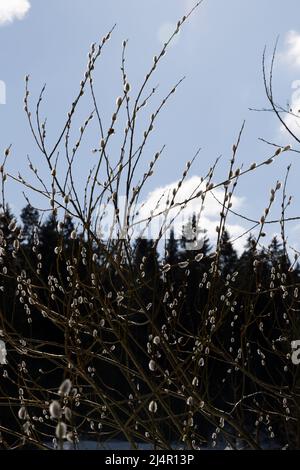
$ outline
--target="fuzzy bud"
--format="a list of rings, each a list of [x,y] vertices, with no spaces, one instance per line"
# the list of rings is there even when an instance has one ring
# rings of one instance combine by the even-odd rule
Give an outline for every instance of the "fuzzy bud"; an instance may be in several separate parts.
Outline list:
[[[67,428],[66,424],[62,422],[61,422],[57,424],[56,429],[56,433],[55,431],[56,437],[60,440],[64,439],[66,438]]]
[[[19,409],[18,414],[19,419],[23,420],[27,419],[28,415],[25,407],[23,406]]]
[[[13,246],[16,251],[18,251],[20,247],[20,243],[19,240],[16,239],[15,241],[14,239]]]
[[[50,416],[55,419],[60,419],[62,414],[61,407],[60,403],[58,401],[54,400],[55,401],[52,401],[49,407]]]
[[[188,406],[193,406],[194,402],[193,397],[189,396],[191,397],[188,397],[187,402],[186,402]]]
[[[150,371],[154,372],[156,369],[156,365],[155,361],[151,359],[149,363],[149,367]]]
[[[66,418],[70,423],[72,419],[72,413],[70,408],[66,407],[65,406],[64,413],[64,414]]]
[[[164,273],[168,272],[171,268],[171,265],[169,264],[167,264],[163,266],[163,271]]]
[[[196,377],[194,377],[192,383],[193,386],[196,387],[199,385],[199,379]]]
[[[13,230],[14,232],[17,226],[16,221],[17,220],[13,219],[8,226],[8,229],[13,232]]]
[[[158,404],[154,401],[151,401],[149,404],[149,411],[152,413],[156,413],[158,408],[157,405]]]
[[[76,230],[73,230],[70,235],[70,237],[72,240],[76,240],[77,236],[77,234]]]
[[[182,269],[184,269],[188,267],[189,266],[189,262],[187,261],[182,262],[178,263],[178,266]]]
[[[59,388],[58,394],[65,396],[69,395],[70,392],[72,387],[72,383],[71,383],[70,379],[67,379],[63,381]]]

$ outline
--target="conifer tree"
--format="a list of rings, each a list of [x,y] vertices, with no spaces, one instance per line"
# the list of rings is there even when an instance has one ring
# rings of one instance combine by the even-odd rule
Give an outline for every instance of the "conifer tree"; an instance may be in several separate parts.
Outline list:
[[[236,269],[237,262],[238,258],[237,254],[231,242],[230,243],[230,238],[227,230],[225,230],[222,236],[220,250],[220,267],[223,275],[232,274]]]
[[[23,238],[27,245],[32,245],[34,230],[38,227],[39,223],[39,214],[38,210],[32,207],[31,204],[28,204],[22,209],[21,214],[21,218],[23,225],[22,229],[23,237]]]
[[[165,249],[165,262],[168,264],[173,265],[177,263],[179,258],[178,240],[175,239],[175,234],[173,226],[170,230],[170,234],[169,237],[166,242]]]

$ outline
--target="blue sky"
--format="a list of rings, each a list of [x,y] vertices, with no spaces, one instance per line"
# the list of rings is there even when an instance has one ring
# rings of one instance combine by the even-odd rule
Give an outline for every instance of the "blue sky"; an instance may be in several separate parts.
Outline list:
[[[173,186],[180,176],[187,160],[191,159],[199,146],[202,150],[192,169],[185,191],[201,177],[218,156],[222,155],[215,180],[224,176],[231,154],[231,149],[244,119],[246,124],[237,161],[247,167],[253,161],[260,162],[271,154],[271,149],[257,139],[261,137],[279,144],[296,146],[270,113],[257,113],[249,111],[249,107],[260,108],[267,106],[263,85],[261,61],[264,46],[268,45],[270,53],[278,35],[280,36],[275,73],[275,89],[277,101],[285,105],[288,100],[300,108],[300,100],[297,93],[300,77],[300,5],[298,0],[205,0],[185,26],[162,62],[152,85],[160,84],[156,104],[182,76],[186,78],[158,120],[145,161],[150,158],[150,150],[155,151],[166,143],[166,149],[155,174],[145,189],[143,196],[149,207],[158,193],[158,188],[165,189]],[[122,91],[120,69],[121,47],[123,39],[128,39],[127,66],[129,80],[134,94],[171,28],[196,2],[187,0],[0,0],[0,34],[2,46],[0,52],[0,80],[6,84],[6,104],[0,104],[1,136],[1,148],[13,145],[9,163],[9,172],[27,174],[26,158],[29,154],[38,167],[43,165],[28,128],[23,110],[24,76],[30,73],[32,98],[36,98],[43,84],[47,83],[43,114],[47,116],[49,141],[57,136],[70,105],[76,93],[87,62],[87,54],[91,43],[100,40],[116,22],[117,26],[95,73],[96,90],[100,100],[104,118],[108,121],[114,108],[115,99]],[[291,152],[282,154],[273,165],[267,166],[242,179],[237,190],[235,202],[239,212],[259,220],[268,201],[270,190],[278,179],[283,180],[286,166],[293,163],[287,192],[295,197],[288,215],[296,217],[299,204],[299,154]],[[82,159],[76,170],[77,185],[82,185],[86,162],[92,162],[91,149],[98,145],[99,136],[92,131],[84,142]],[[7,187],[7,198],[17,214],[24,203],[21,188],[10,182]],[[214,201],[209,199],[204,221],[212,234],[219,210]],[[289,243],[299,249],[300,224],[289,223]],[[251,226],[234,216],[229,227],[235,236]],[[91,109],[91,103],[82,106],[81,122]],[[270,216],[275,219],[279,214],[279,200]],[[294,120],[288,123],[297,131],[298,127]],[[279,231],[279,227],[273,226],[270,235]]]

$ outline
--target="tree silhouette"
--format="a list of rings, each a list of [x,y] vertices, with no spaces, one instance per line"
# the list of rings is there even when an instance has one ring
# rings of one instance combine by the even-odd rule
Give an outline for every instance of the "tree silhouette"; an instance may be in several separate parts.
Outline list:
[[[177,263],[179,258],[179,242],[176,238],[175,240],[175,234],[173,226],[170,230],[170,234],[169,237],[166,242],[165,247],[165,262],[168,264],[173,265]]]
[[[21,214],[21,218],[23,225],[22,229],[23,237],[24,240],[26,244],[31,245],[33,241],[34,231],[38,227],[39,223],[39,214],[38,210],[32,207],[31,204],[28,204],[22,209]]]
[[[238,257],[236,252],[231,242],[230,243],[230,238],[227,230],[225,230],[223,234],[221,239],[220,252],[220,259],[219,257],[220,267],[223,275],[232,274],[236,270]]]

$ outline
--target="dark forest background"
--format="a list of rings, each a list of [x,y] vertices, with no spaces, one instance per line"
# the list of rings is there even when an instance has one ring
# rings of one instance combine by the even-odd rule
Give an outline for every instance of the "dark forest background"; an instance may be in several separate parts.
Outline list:
[[[84,298],[80,309],[82,317],[100,328],[101,343],[112,346],[109,353],[99,347],[99,355],[113,354],[117,364],[97,358],[89,363],[89,370],[100,388],[110,395],[115,401],[130,409],[133,405],[130,381],[117,362],[132,366],[110,330],[105,325],[103,305],[113,301],[114,315],[127,316],[133,321],[128,327],[130,347],[146,374],[149,375],[149,357],[155,353],[146,348],[153,336],[153,326],[163,334],[167,330],[169,347],[180,348],[176,353],[187,365],[205,385],[202,392],[203,399],[219,409],[230,412],[240,396],[254,396],[246,406],[236,408],[235,412],[245,428],[253,433],[261,432],[265,435],[275,435],[278,442],[285,442],[288,434],[298,435],[294,422],[285,424],[279,415],[274,417],[271,428],[263,415],[258,427],[259,409],[274,409],[277,415],[279,395],[267,392],[283,389],[285,394],[297,391],[298,375],[288,355],[290,351],[290,340],[297,339],[298,323],[290,323],[285,297],[291,286],[294,290],[300,280],[299,266],[291,263],[279,240],[275,236],[267,248],[257,248],[250,235],[241,256],[237,254],[226,230],[222,236],[218,261],[219,273],[212,283],[213,246],[206,235],[201,250],[187,250],[185,237],[176,240],[172,229],[163,252],[159,254],[153,240],[138,237],[132,245],[132,256],[118,261],[129,277],[126,287],[122,278],[107,262],[108,257],[120,252],[117,240],[110,242],[103,253],[97,252],[97,261],[91,270],[91,245],[80,233],[74,241],[71,235],[74,230],[72,219],[67,216],[59,232],[57,218],[52,214],[40,224],[40,213],[29,204],[21,212],[21,223],[12,233],[13,214],[7,206],[0,219],[0,233],[2,241],[2,290],[0,298],[3,324],[12,337],[32,338],[33,347],[43,345],[43,350],[56,353],[61,351],[68,335],[75,334],[69,331],[69,306],[65,305],[65,294],[68,290],[70,260],[84,255],[86,262],[80,265],[75,273],[81,285],[89,292],[91,279],[97,279],[97,296],[102,306],[90,308]],[[29,355],[23,368],[19,353],[8,346],[8,365],[1,368],[8,370],[8,378],[0,383],[1,405],[1,425],[15,429],[19,429],[14,400],[7,408],[7,397],[17,396],[21,381],[26,384],[26,369],[30,372],[44,400],[47,389],[51,391],[64,377],[61,367],[42,357]],[[33,302],[27,300],[16,272],[29,271],[31,265],[30,284],[40,286],[43,303],[51,308],[52,303],[65,319],[65,328],[50,321]],[[168,416],[161,410],[161,426],[168,439],[178,439],[178,434]],[[207,414],[197,425],[205,441],[216,426]],[[84,351],[90,349],[92,339],[80,334],[73,340],[81,347],[76,361],[84,361]],[[168,401],[175,415],[183,414],[187,405],[172,392]],[[168,374],[174,367],[165,356],[158,356],[159,367]],[[143,304],[151,316],[151,321],[140,321],[139,306]],[[234,356],[237,363],[242,357],[244,371],[234,373]],[[146,383],[140,382],[140,393],[146,395],[149,391]],[[168,382],[167,377],[157,376],[157,387]],[[300,412],[297,400],[293,399],[295,417]],[[194,215],[189,222],[195,229],[197,219]],[[121,421],[125,418],[119,406],[117,413]],[[89,431],[90,418],[83,429],[83,433]],[[20,248],[16,251],[16,238],[20,239]]]

